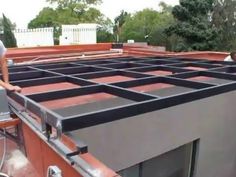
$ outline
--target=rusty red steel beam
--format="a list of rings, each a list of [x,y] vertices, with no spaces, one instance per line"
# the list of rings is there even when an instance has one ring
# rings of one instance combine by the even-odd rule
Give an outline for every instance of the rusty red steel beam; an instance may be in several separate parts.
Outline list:
[[[68,54],[82,52],[96,51],[109,50],[111,49],[111,43],[100,43],[102,44],[98,44],[80,45],[60,46],[43,47],[25,48],[14,48],[8,49],[7,55],[7,58],[13,59],[16,63],[26,61],[28,61],[43,55],[44,56],[49,55]]]
[[[9,127],[16,126],[20,123],[20,119],[19,118],[15,118],[15,119],[4,121],[0,122],[0,128],[5,128]]]

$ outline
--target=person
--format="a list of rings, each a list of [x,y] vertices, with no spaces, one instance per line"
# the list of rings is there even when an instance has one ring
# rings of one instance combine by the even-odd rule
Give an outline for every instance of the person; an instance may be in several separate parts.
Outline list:
[[[230,55],[225,58],[224,61],[231,62],[232,62],[236,61],[236,52],[234,51],[235,52],[231,52]]]
[[[15,91],[20,92],[21,90],[21,88],[17,86],[14,86],[9,83],[9,79],[8,68],[6,56],[5,57],[7,49],[5,47],[2,41],[0,39],[0,63],[1,67],[2,77],[3,80],[0,79],[0,86],[1,86],[10,91]]]

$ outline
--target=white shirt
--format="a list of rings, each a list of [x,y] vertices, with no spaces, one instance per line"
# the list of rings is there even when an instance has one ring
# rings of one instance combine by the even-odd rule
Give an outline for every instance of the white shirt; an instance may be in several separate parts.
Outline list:
[[[1,40],[0,41],[0,58],[1,58],[5,55],[7,50]]]
[[[231,57],[230,55],[228,56],[223,60],[229,62],[233,62],[234,61]]]

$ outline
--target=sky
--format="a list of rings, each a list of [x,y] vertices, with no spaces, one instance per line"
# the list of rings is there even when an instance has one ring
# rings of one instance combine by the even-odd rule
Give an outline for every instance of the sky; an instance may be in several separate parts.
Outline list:
[[[0,14],[4,13],[11,21],[16,23],[18,29],[19,28],[27,28],[27,24],[34,18],[35,18],[42,8],[48,6],[48,3],[46,3],[46,0],[0,0],[1,3],[0,8]],[[98,6],[98,10],[99,8],[103,14],[112,19],[119,15],[121,10],[124,10],[131,13],[141,10],[145,8],[149,8],[158,9],[158,5],[161,0],[103,0],[102,4]],[[178,0],[162,0],[168,4],[174,5],[178,4]]]

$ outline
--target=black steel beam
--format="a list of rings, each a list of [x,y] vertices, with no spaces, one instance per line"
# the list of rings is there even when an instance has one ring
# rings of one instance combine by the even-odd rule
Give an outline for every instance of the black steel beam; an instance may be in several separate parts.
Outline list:
[[[176,95],[169,97],[153,100],[146,101],[125,106],[116,108],[113,108],[109,110],[104,110],[84,115],[78,116],[73,116],[62,119],[62,131],[65,132],[76,130],[101,124],[111,122],[118,120],[136,116],[142,114],[162,109],[180,104],[181,104],[208,97],[231,91],[236,89],[236,83],[230,83],[232,84],[227,84],[223,86],[217,86],[203,89],[182,94]]]
[[[89,61],[81,62],[78,64],[89,65],[89,66],[92,65],[99,65],[108,64],[112,64],[117,63],[112,61],[106,60],[98,60],[96,61]]]
[[[9,67],[9,73],[24,73],[25,72],[34,71],[34,70],[30,68],[25,66],[26,67],[14,67],[16,68]]]
[[[121,69],[134,68],[143,67],[147,65],[148,64],[144,64],[132,63],[119,63],[115,64],[111,64],[99,65],[106,68],[117,69]]]
[[[89,73],[94,72],[103,71],[104,69],[93,67],[86,67],[76,66],[78,67],[65,68],[53,69],[49,71],[51,71],[63,74],[69,74],[69,75],[81,73]]]
[[[187,63],[185,62],[189,63],[187,62],[201,63],[206,61],[210,61],[206,59],[196,59],[190,58],[176,57],[177,58],[173,58],[171,59],[179,62],[182,62]]]
[[[117,75],[129,77],[134,78],[138,78],[149,77],[149,75],[135,72],[129,71],[116,70],[112,70],[110,71],[106,71],[91,73],[86,74],[82,74],[74,75],[74,76],[85,79],[94,79],[104,77],[118,76]],[[116,82],[115,80],[112,82]]]
[[[138,63],[142,63],[152,65],[165,65],[172,64],[176,64],[180,63],[174,60],[166,60],[156,59],[152,59],[154,60],[150,60],[144,61],[144,60]]]
[[[169,77],[172,77],[185,79],[189,79],[190,78],[202,76],[215,78],[218,79],[222,79],[236,81],[236,75],[231,74],[227,73],[223,73],[214,71],[210,70],[212,71],[196,71],[184,73],[176,74]]]
[[[140,86],[154,84],[162,83],[166,84],[170,84],[172,85],[185,87],[189,88],[200,89],[214,86],[216,85],[204,83],[193,81],[186,80],[182,79],[167,77],[158,77],[154,76],[152,77],[139,79],[131,81],[122,82],[113,84],[114,85],[120,87],[128,88]]]
[[[174,73],[178,73],[189,72],[193,70],[184,69],[176,67],[166,66],[144,66],[146,67],[135,69],[130,69],[126,71],[132,71],[139,72],[144,73],[142,72],[157,71],[166,71]]]
[[[87,86],[79,88],[76,88],[64,90],[52,91],[44,93],[39,93],[28,95],[26,96],[29,98],[33,100],[38,102],[42,102],[51,100],[60,99],[77,96],[92,94],[97,93],[103,92],[103,88],[105,88],[101,85],[96,85],[94,86]]]
[[[111,93],[109,94],[115,95],[119,97],[125,98],[131,100],[138,102],[154,99],[159,98],[156,96],[144,93],[142,93],[126,89],[117,87],[115,86],[114,86],[109,85],[105,86],[105,89],[106,93]]]
[[[169,65],[168,63],[168,66],[179,67],[198,67],[208,69],[222,67],[218,65],[209,64],[205,63],[194,62],[190,62],[188,63],[173,64],[171,64]]]
[[[37,102],[42,102],[51,100],[60,99],[77,96],[87,95],[91,94],[102,93],[106,93],[114,95],[120,97],[136,101],[143,101],[145,100],[157,98],[157,97],[131,91],[130,91],[126,89],[118,88],[114,86],[104,85],[98,85],[94,86],[90,86],[79,88],[63,90],[47,92],[45,93],[39,93],[28,95],[26,96],[29,98]]]
[[[57,83],[61,82],[66,81],[66,77],[61,76],[57,76],[55,77],[43,78],[31,79],[16,81],[12,81],[11,84],[20,86],[21,87],[27,87],[34,86],[43,85]]]
[[[172,77],[186,79],[194,77],[203,76],[203,75],[201,71],[191,71],[189,72],[183,73],[179,73],[171,75],[170,77]]]
[[[202,63],[213,64],[219,65],[228,66],[236,65],[236,62],[232,61],[234,62],[221,61],[213,60],[205,60],[207,61],[202,61]]]
[[[27,97],[20,94],[19,93],[11,92],[12,93],[8,93],[8,96],[18,104],[18,111],[21,112],[26,112],[30,114],[33,114],[37,116],[37,118],[39,118],[44,122],[55,128],[58,128],[59,124],[60,126],[61,124],[62,117],[58,114],[48,109],[32,100]]]
[[[213,69],[207,71],[211,71],[220,72],[232,74],[230,73],[236,73],[236,67],[234,66],[224,66],[224,67]]]
[[[211,71],[204,71],[202,72],[204,76],[216,78],[228,80],[236,81],[236,75],[227,73],[223,73]]]
[[[24,80],[28,79],[32,79],[46,77],[51,77],[56,75],[54,75],[46,72],[40,71],[28,71],[30,72],[15,73],[9,74],[10,81]]]
[[[91,79],[104,77],[108,77],[113,76],[118,74],[116,73],[121,74],[121,72],[119,71],[113,70],[109,70],[107,71],[100,71],[91,73],[87,73],[72,75],[75,77],[77,77],[85,79]]]
[[[56,128],[60,125],[62,126],[62,131],[66,132],[75,130],[130,117],[149,112],[204,98],[234,90],[236,89],[236,75],[232,74],[236,67],[228,67],[227,63],[218,61],[208,62],[205,60],[178,58],[171,58],[155,57],[145,58],[123,57],[115,59],[89,60],[83,60],[75,62],[66,62],[50,64],[32,65],[21,67],[10,67],[10,71],[18,73],[10,74],[11,83],[25,87],[39,85],[44,85],[52,83],[57,83],[66,81],[83,86],[80,88],[66,89],[28,95],[24,96],[18,93],[8,93],[10,98],[16,101],[21,107],[22,111],[27,111],[44,120],[46,124]],[[135,103],[110,109],[106,109],[81,115],[76,115],[68,117],[63,117],[39,104],[40,102],[92,94],[96,93],[106,93],[134,101]],[[196,89],[186,93],[160,98],[156,96],[135,91],[129,90],[132,87],[153,84],[162,83]],[[85,80],[94,78],[114,76],[119,75],[135,78],[135,80],[109,84],[98,84],[94,82]],[[186,80],[192,77],[198,76],[203,76],[221,79],[231,80],[232,82],[227,84],[217,85]],[[172,72],[172,75],[164,76],[160,77],[144,74],[146,71],[162,70]],[[182,68],[188,66],[205,68],[207,71],[194,71]],[[73,155],[73,153],[68,155]]]
[[[44,69],[48,70],[60,68],[75,67],[77,66],[78,68],[78,65],[75,65],[71,63],[55,63],[57,64],[53,64],[43,65],[44,64],[40,65],[32,66],[40,69]]]

